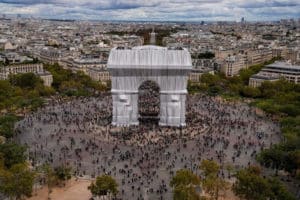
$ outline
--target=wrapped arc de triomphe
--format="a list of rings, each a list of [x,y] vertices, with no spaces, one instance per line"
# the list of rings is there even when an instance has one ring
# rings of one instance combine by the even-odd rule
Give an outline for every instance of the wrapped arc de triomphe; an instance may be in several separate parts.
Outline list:
[[[108,62],[108,67],[111,77],[113,105],[113,115],[112,124],[118,126],[139,125],[138,100],[138,91],[140,85],[147,81],[153,81],[160,87],[160,106],[159,125],[164,126],[186,126],[185,117],[188,74],[192,68],[191,55],[186,49],[180,48],[169,48],[149,45],[147,46],[143,46],[131,48],[122,48],[118,47],[111,50]]]

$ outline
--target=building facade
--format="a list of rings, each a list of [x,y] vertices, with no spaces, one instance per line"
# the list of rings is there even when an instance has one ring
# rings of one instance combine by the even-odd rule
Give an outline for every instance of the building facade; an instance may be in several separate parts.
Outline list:
[[[231,77],[237,75],[241,69],[246,68],[246,65],[244,57],[238,56],[230,56],[226,58],[224,63],[221,66],[220,71],[226,75],[227,77]]]
[[[44,70],[43,64],[39,63],[35,64],[24,64],[12,65],[4,66],[0,67],[0,78],[1,80],[5,80],[9,78],[9,75],[11,75],[23,73],[33,73],[39,76],[43,81],[45,86],[51,86],[51,85],[53,81],[53,76],[48,71]]]
[[[300,82],[300,66],[298,65],[293,65],[289,63],[285,62],[275,62],[275,63],[265,66],[259,73],[252,76],[251,77],[249,81],[249,86],[255,87],[259,87],[263,81],[275,81],[281,79],[279,78],[283,78],[290,82],[297,84],[299,84]]]
[[[277,81],[280,79],[280,76],[276,75],[272,75],[263,73],[259,73],[257,74],[256,74],[250,77],[249,82],[249,86],[254,87],[259,87],[261,86],[263,82],[268,81],[272,82]]]

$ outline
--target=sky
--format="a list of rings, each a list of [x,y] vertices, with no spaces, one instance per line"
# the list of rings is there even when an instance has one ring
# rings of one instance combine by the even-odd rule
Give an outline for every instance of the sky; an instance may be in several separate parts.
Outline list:
[[[246,21],[270,21],[289,18],[300,18],[300,0],[88,0],[0,0],[0,14],[13,15],[19,14],[26,17],[33,17],[59,19],[101,20],[158,21],[240,21],[243,16]]]

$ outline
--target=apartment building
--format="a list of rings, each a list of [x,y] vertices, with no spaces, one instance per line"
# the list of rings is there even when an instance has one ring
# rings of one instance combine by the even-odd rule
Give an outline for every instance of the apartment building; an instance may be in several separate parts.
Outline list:
[[[247,67],[246,63],[245,62],[245,58],[243,56],[239,55],[235,56],[231,56],[227,57],[221,66],[220,71],[226,75],[227,77],[231,77],[237,75],[241,69],[243,69]]]

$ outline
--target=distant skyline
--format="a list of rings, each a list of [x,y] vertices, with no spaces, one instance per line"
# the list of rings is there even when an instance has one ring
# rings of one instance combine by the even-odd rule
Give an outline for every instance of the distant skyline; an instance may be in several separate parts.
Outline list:
[[[91,20],[103,20],[154,21],[240,21],[243,16],[246,21],[272,21],[289,18],[300,18],[300,0],[164,0],[92,0],[88,1],[80,0],[0,0],[0,14],[13,15],[19,14],[26,17],[34,17],[54,19],[68,19]]]

